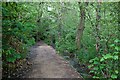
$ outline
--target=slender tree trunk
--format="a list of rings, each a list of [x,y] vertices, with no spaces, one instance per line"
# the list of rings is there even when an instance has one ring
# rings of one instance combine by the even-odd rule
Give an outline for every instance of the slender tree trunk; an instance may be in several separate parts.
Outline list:
[[[96,34],[96,51],[99,52],[100,50],[100,45],[101,47],[100,42],[100,38],[101,40],[100,33],[100,17],[101,19],[100,12],[100,2],[97,3],[96,14],[96,28],[95,26]]]
[[[80,23],[78,29],[77,29],[76,42],[77,49],[80,49],[81,41],[83,33],[85,26],[84,28],[85,18],[85,9],[84,5],[81,5],[85,3],[78,2],[79,7],[80,11]]]

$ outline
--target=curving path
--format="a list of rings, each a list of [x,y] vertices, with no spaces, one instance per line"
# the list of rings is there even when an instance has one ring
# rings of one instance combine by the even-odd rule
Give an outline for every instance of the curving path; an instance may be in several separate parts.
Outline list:
[[[79,75],[80,74],[76,72],[74,68],[71,68],[73,67],[69,65],[69,62],[68,62],[62,58],[62,57],[57,54],[56,53],[56,52],[52,47],[47,45],[42,42],[40,42],[34,47],[32,47],[31,51],[31,55],[34,56],[36,56],[31,60],[32,62],[32,67],[30,71],[29,70],[29,74],[28,72],[25,77],[28,78],[80,78],[80,80],[84,79]]]

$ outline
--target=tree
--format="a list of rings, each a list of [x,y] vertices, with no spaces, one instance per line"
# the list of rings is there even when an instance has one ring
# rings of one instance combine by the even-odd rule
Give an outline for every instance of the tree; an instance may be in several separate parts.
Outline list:
[[[96,23],[95,27],[96,25],[95,31],[96,29],[96,36],[95,34],[96,40],[96,51],[99,52],[100,50],[100,46],[101,46],[99,42],[100,42],[101,38],[100,37],[100,16],[101,18],[100,14],[100,10],[101,6],[100,8],[100,2],[97,2],[96,13]]]
[[[85,26],[84,27],[85,21],[85,4],[80,2],[78,2],[80,13],[80,22],[79,26],[77,30],[76,41],[77,48],[80,49],[81,41],[81,40]]]

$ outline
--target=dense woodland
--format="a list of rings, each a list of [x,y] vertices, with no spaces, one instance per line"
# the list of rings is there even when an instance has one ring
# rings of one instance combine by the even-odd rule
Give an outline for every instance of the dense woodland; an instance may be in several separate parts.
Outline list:
[[[119,65],[118,58],[120,55],[119,53],[120,49],[120,32],[119,18],[120,6],[119,2],[111,3],[113,2],[2,2],[2,6],[0,9],[2,9],[2,51],[3,71],[6,71],[13,70],[18,67],[22,63],[29,53],[29,48],[35,44],[36,42],[43,41],[54,48],[57,52],[57,54],[61,55],[62,56],[67,60],[69,60],[71,65],[75,68],[76,68],[79,73],[83,73],[81,71],[81,67],[78,66],[81,65],[85,66],[89,71],[87,73],[89,76],[90,74],[92,78],[102,78],[115,79],[119,77],[119,71],[118,69]],[[81,75],[85,78],[87,78],[87,76],[82,74]]]

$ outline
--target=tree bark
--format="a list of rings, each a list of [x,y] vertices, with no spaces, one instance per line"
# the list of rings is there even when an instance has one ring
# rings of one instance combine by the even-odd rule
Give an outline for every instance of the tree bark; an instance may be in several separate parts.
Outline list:
[[[100,12],[100,2],[97,3],[96,14],[96,29],[95,27],[96,33],[96,51],[99,52],[100,50],[100,45],[101,47],[100,42],[101,39],[100,34],[100,17],[101,19]]]
[[[80,49],[81,45],[80,47],[81,44],[81,41],[83,33],[85,26],[84,28],[85,18],[85,9],[84,4],[83,2],[83,6],[81,2],[78,2],[79,7],[80,11],[80,23],[78,29],[77,29],[76,42],[77,49]]]

